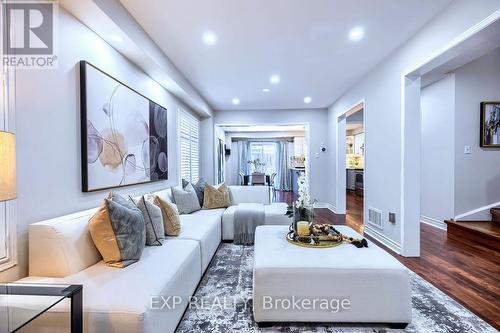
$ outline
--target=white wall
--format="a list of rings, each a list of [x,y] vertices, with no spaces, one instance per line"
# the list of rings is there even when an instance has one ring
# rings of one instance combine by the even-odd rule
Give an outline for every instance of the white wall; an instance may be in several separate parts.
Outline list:
[[[19,241],[18,245],[19,259],[18,267],[0,274],[0,280],[21,277],[27,274],[27,225],[38,221],[98,206],[106,195],[106,191],[94,193],[82,193],[81,188],[80,144],[79,70],[78,61],[86,60],[115,77],[164,107],[168,109],[168,127],[169,181],[129,187],[116,191],[133,194],[140,194],[178,184],[178,174],[177,110],[181,104],[169,93],[133,65],[90,30],[61,8],[59,16],[59,65],[57,70],[19,70],[17,74],[17,154],[18,162],[18,225]]]
[[[450,41],[500,8],[500,0],[482,0],[478,1],[456,0],[405,44],[375,68],[333,104],[329,110],[329,147],[335,147],[337,138],[336,127],[338,116],[364,98],[366,102],[365,111],[366,126],[365,130],[366,140],[365,205],[381,209],[384,213],[382,237],[397,245],[401,243],[401,228],[400,221],[402,204],[401,199],[401,119],[401,75],[409,68],[418,63]],[[329,201],[335,202],[335,185],[337,181],[334,172],[329,172],[329,177],[332,181],[330,185]],[[396,212],[397,223],[393,224],[388,222],[388,212]],[[330,154],[330,165],[335,166],[335,154]]]
[[[481,207],[500,202],[500,149],[482,148],[479,145],[480,121],[480,101],[500,101],[500,48],[496,50],[460,68],[455,71],[456,83],[455,106],[456,104],[455,167],[455,215],[459,215]],[[482,216],[475,215],[474,219],[491,219],[488,209]],[[465,145],[471,146],[471,154],[464,154]]]
[[[445,78],[422,89],[421,96],[422,122],[421,171],[421,218],[431,224],[434,220],[441,223],[455,216],[454,205],[454,187],[455,179],[454,174],[455,162],[455,77],[453,73]]]
[[[327,142],[328,135],[327,133],[328,129],[327,125],[328,115],[326,109],[308,109],[303,110],[260,110],[244,111],[240,110],[222,111],[216,111],[214,115],[215,124],[222,125],[245,124],[272,124],[276,125],[285,124],[299,124],[308,123],[310,126],[309,130],[311,147],[310,158],[310,188],[312,198],[324,203],[331,203],[328,193],[328,186],[325,185],[326,179],[334,172],[329,164],[330,147],[327,147],[327,152],[324,153],[320,152],[320,145]],[[318,153],[318,158],[314,157]]]

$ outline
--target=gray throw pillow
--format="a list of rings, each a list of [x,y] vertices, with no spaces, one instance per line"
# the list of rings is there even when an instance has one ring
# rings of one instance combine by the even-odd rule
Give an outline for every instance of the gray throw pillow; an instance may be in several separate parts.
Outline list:
[[[192,184],[188,184],[185,188],[177,187],[171,187],[173,197],[176,204],[178,208],[180,214],[188,214],[201,209],[197,195],[195,190]]]
[[[200,178],[196,184],[192,184],[194,188],[199,201],[200,207],[203,207],[204,199],[205,180],[202,178]],[[182,179],[182,187],[184,188],[191,183],[184,179]]]
[[[139,260],[145,246],[146,230],[143,216],[141,212],[133,203],[117,194],[112,193],[109,198],[105,199],[109,212],[109,217],[116,239],[117,244],[121,255],[122,267],[124,267]]]
[[[146,245],[151,246],[161,246],[162,242],[165,238],[165,232],[163,222],[163,218],[161,209],[153,203],[146,200],[143,195],[137,202],[131,198],[130,198],[141,211],[144,218],[146,230]]]

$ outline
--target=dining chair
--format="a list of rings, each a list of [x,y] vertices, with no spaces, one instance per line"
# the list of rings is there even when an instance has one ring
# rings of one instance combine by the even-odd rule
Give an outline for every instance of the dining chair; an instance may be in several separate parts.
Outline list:
[[[252,185],[265,185],[266,179],[264,178],[266,178],[264,173],[257,172],[253,172],[255,173],[252,173]]]
[[[245,178],[245,174],[243,172],[239,172],[240,185],[242,186],[245,185],[244,178]]]
[[[275,180],[277,173],[275,172],[271,174],[270,178],[269,185],[271,188],[272,194],[272,198],[273,202],[275,201],[276,197]]]

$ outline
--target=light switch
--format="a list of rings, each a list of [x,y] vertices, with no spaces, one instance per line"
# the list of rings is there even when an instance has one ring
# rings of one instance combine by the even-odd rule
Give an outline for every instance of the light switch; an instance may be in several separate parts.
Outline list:
[[[319,153],[315,153],[315,157],[317,160],[320,156],[320,154]]]
[[[464,145],[464,154],[471,154],[471,146],[466,145],[465,147]]]

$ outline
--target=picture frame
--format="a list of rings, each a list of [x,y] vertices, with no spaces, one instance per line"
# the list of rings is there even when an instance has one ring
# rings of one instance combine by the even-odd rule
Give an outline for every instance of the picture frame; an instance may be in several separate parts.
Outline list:
[[[487,148],[500,148],[500,101],[495,102],[480,102],[480,147]]]
[[[82,192],[91,192],[133,185],[168,180],[168,110],[86,61],[80,61],[81,150]]]

